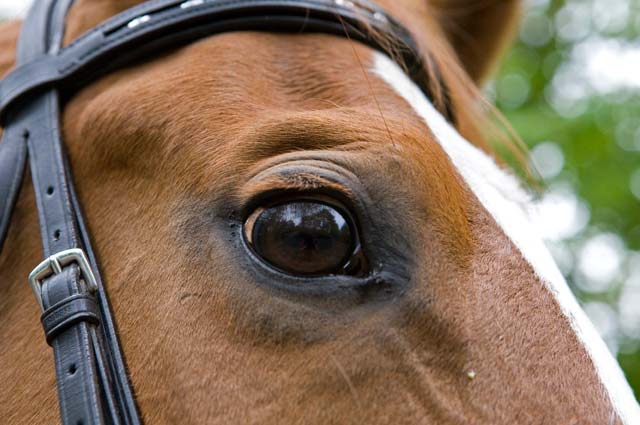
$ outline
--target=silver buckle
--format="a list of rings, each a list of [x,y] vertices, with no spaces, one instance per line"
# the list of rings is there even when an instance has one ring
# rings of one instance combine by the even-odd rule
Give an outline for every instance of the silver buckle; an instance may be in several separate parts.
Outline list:
[[[97,283],[86,256],[83,250],[75,248],[59,252],[49,257],[39,264],[29,275],[29,281],[33,292],[42,310],[44,311],[42,296],[42,280],[54,274],[58,274],[62,272],[63,267],[67,266],[74,262],[78,265],[87,286],[88,291],[93,294],[97,289]]]

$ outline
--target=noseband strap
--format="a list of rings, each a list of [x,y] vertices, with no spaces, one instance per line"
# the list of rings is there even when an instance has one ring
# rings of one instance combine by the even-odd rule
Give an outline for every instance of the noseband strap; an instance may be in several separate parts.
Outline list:
[[[123,12],[84,34],[66,47],[62,47],[66,16],[73,0],[36,0],[23,26],[19,42],[16,69],[0,82],[0,115],[4,128],[0,150],[0,246],[1,250],[21,186],[28,157],[37,203],[45,259],[29,276],[30,285],[43,312],[42,321],[47,341],[53,347],[62,422],[66,425],[88,424],[137,424],[141,423],[120,347],[109,303],[73,184],[72,175],[61,134],[61,94],[66,100],[77,90],[106,73],[152,56],[165,49],[182,45],[216,33],[244,30],[297,33],[323,33],[348,37],[390,54],[405,66],[408,74],[429,97],[432,93],[432,83],[442,84],[438,74],[429,75],[409,33],[377,6],[363,0],[151,0]],[[444,112],[452,119],[449,108]]]

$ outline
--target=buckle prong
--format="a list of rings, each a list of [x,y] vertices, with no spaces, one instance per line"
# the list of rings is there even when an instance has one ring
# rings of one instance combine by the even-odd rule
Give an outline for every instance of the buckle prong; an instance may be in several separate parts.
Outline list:
[[[44,311],[42,296],[42,281],[52,275],[61,273],[63,268],[73,263],[77,263],[86,284],[88,292],[93,294],[97,289],[97,281],[85,254],[83,250],[75,248],[59,252],[49,257],[40,263],[29,275],[29,281],[33,292],[42,311]]]

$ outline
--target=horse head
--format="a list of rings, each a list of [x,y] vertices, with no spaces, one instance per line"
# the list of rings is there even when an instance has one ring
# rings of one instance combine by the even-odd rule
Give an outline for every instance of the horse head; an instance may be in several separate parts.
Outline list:
[[[519,20],[518,1],[378,0],[380,6],[412,32],[436,95],[430,100],[389,56],[358,42],[330,35],[231,31],[204,38],[108,74],[76,93],[64,106],[63,133],[79,195],[105,279],[137,403],[147,423],[555,423],[630,424],[640,420],[640,410],[621,371],[574,298],[526,216],[528,197],[518,180],[497,163],[483,138],[478,89],[495,65]],[[26,179],[0,260],[1,363],[0,416],[12,423],[53,423],[57,415],[52,357],[38,327],[38,308],[24,279],[41,256],[33,188]],[[66,43],[113,15],[140,2],[133,0],[78,0],[67,19]],[[19,22],[3,26],[0,69],[7,71],[12,65]],[[455,118],[446,117],[444,104]]]

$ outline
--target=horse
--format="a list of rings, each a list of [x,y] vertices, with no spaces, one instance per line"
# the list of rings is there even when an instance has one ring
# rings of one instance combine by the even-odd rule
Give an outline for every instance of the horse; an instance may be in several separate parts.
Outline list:
[[[490,75],[514,33],[522,9],[519,0],[377,0],[378,4],[410,31],[421,54],[436,64],[456,118],[452,124],[390,57],[356,41],[325,34],[279,34],[256,31],[225,32],[182,46],[106,75],[75,94],[64,106],[63,132],[76,186],[102,267],[137,404],[146,423],[203,423],[638,424],[640,410],[624,375],[580,307],[525,214],[529,198],[521,183],[506,171],[485,140],[479,89]],[[5,424],[50,424],[59,420],[51,352],[38,325],[39,309],[25,278],[42,257],[32,182],[25,178],[0,259],[0,416]],[[140,0],[77,0],[68,16],[65,43]],[[20,21],[4,23],[0,31],[0,73],[13,68]]]

